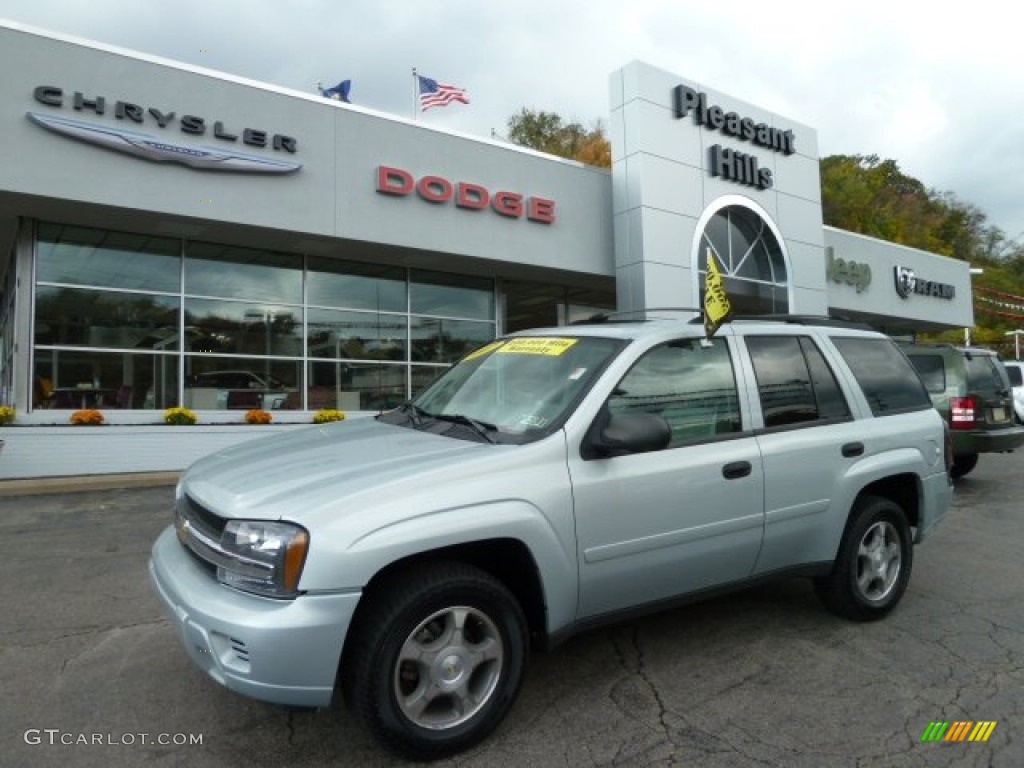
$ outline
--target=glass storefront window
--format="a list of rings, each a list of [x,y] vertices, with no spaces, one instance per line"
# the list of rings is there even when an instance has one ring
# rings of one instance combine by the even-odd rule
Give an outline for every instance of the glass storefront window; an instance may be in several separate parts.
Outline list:
[[[330,362],[313,362],[309,363],[308,410],[331,408],[345,410],[385,410],[396,407],[406,400],[406,367],[402,365],[334,361]]]
[[[474,349],[493,339],[495,335],[494,323],[415,317],[410,317],[411,360],[416,362],[454,363]]]
[[[39,222],[33,331],[35,379],[54,394],[36,399],[33,407],[162,409],[181,404],[197,410],[340,408],[344,410],[375,410],[397,406],[441,376],[450,365],[494,338],[497,332],[495,279],[478,277],[135,234]],[[509,302],[527,325],[561,323],[577,304],[590,305],[589,299],[564,286],[535,283],[510,283]],[[11,388],[11,324],[5,322],[0,341],[0,395]]]
[[[37,350],[35,358],[35,378],[37,382],[45,382],[50,395],[36,404],[40,408],[65,409],[100,408],[105,409],[154,408],[161,409],[178,404],[178,355],[142,354],[138,353],[52,350]]]
[[[447,317],[458,317],[485,320],[493,320],[495,314],[494,305],[494,283],[489,279],[412,270],[410,285],[410,309],[411,313]]]
[[[715,254],[733,310],[738,314],[783,314],[788,312],[788,276],[784,254],[778,239],[766,220],[753,210],[741,205],[726,205],[714,213],[705,226],[698,255],[699,281],[702,302],[708,250]]]
[[[301,408],[301,394],[299,390],[302,365],[301,361],[187,355],[185,359],[184,405],[197,410],[235,410]]]
[[[561,286],[532,282],[504,281],[505,311],[504,330],[509,333],[522,330],[558,325],[560,316],[563,312],[566,303],[565,288]]]
[[[309,304],[330,307],[398,312],[404,313],[407,308],[407,284],[405,270],[401,268],[343,262],[325,258],[311,257],[308,262],[308,277],[307,300]]]
[[[285,306],[190,298],[185,302],[185,326],[188,351],[227,354],[302,356],[302,308]]]
[[[185,249],[185,294],[299,304],[302,300],[302,257],[297,255],[205,243],[188,242]]]
[[[15,289],[14,271],[15,267],[12,249],[6,263],[0,267],[3,277],[0,289],[0,405],[15,405],[13,389],[15,349],[14,341]]]
[[[391,315],[372,312],[354,312],[313,308],[308,311],[307,330],[307,347],[309,357],[402,361],[406,359],[407,320],[405,315]]]
[[[180,265],[181,241],[176,239],[124,233],[89,228],[40,223],[38,230],[37,257],[37,281],[138,290],[176,292],[180,291]]]
[[[595,290],[569,289],[569,302],[565,320],[566,324],[585,320],[595,315],[602,314],[610,314],[616,312],[616,295],[614,289],[604,290]]]
[[[39,287],[36,294],[35,343],[43,345],[84,346],[110,348],[175,350],[179,348],[179,301],[177,297],[61,287]]]
[[[616,299],[614,287],[607,290],[570,288],[564,286],[533,282],[522,282],[507,280],[503,285],[505,312],[503,330],[507,333],[536,328],[564,325],[602,313],[614,313],[616,306]]]

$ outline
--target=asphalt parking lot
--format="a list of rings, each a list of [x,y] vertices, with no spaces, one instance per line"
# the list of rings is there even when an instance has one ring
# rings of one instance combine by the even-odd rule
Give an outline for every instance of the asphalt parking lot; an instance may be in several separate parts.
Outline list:
[[[522,694],[508,719],[486,743],[442,766],[847,766],[1024,766],[1024,453],[983,457],[976,471],[958,485],[954,507],[936,533],[917,551],[909,592],[893,615],[881,623],[856,626],[821,610],[807,581],[789,580],[578,637],[550,653],[533,655]],[[192,667],[151,592],[145,568],[151,542],[169,520],[170,487],[0,498],[0,608],[0,766],[131,766],[152,762],[164,766],[388,766],[405,764],[374,744],[343,711],[292,712],[242,698],[219,687]],[[988,742],[921,742],[930,721],[996,721]]]

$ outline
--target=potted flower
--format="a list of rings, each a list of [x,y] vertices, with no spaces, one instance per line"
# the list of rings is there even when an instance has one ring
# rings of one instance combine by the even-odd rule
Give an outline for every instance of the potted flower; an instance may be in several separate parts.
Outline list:
[[[164,423],[171,425],[193,425],[197,423],[198,417],[194,411],[182,406],[169,408],[164,411]]]
[[[325,409],[317,410],[313,417],[313,423],[320,424],[344,420],[346,416],[344,412],[336,409]]]
[[[13,407],[9,406],[0,406],[0,426],[9,424],[14,421],[16,413]],[[4,445],[4,441],[0,439],[0,452],[2,452]]]
[[[273,418],[272,414],[262,409],[251,409],[246,412],[245,417],[245,422],[249,424],[267,424],[271,423]]]
[[[70,418],[70,423],[74,425],[96,426],[104,424],[104,417],[101,411],[96,409],[84,409],[73,412]]]

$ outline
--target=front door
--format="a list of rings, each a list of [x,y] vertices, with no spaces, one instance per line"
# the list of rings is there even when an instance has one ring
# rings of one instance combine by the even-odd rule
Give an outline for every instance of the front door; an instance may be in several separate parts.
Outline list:
[[[606,458],[569,457],[569,466],[573,487],[580,579],[580,618],[584,618],[657,601],[749,577],[761,546],[764,522],[763,473],[758,444],[752,435],[743,432],[733,362],[726,339],[717,339],[711,344],[699,339],[684,339],[660,345],[642,355],[612,393],[604,407],[612,413],[635,409],[660,414],[673,430],[670,446],[659,451]]]

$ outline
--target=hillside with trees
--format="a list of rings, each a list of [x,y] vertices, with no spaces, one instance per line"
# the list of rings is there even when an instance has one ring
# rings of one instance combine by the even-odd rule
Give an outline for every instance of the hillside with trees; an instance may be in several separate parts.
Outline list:
[[[988,222],[986,214],[972,204],[959,200],[952,192],[933,189],[902,171],[896,160],[882,159],[875,155],[833,155],[820,159],[823,217],[826,225],[966,261],[983,272],[973,277],[975,325],[972,335],[974,342],[1012,354],[1013,344],[1006,332],[1024,327],[1024,233],[1012,236]],[[611,167],[611,145],[599,121],[589,128],[576,121],[567,121],[555,113],[523,109],[507,121],[509,142],[603,168]],[[938,336],[951,341],[962,341],[962,332],[952,331]]]

